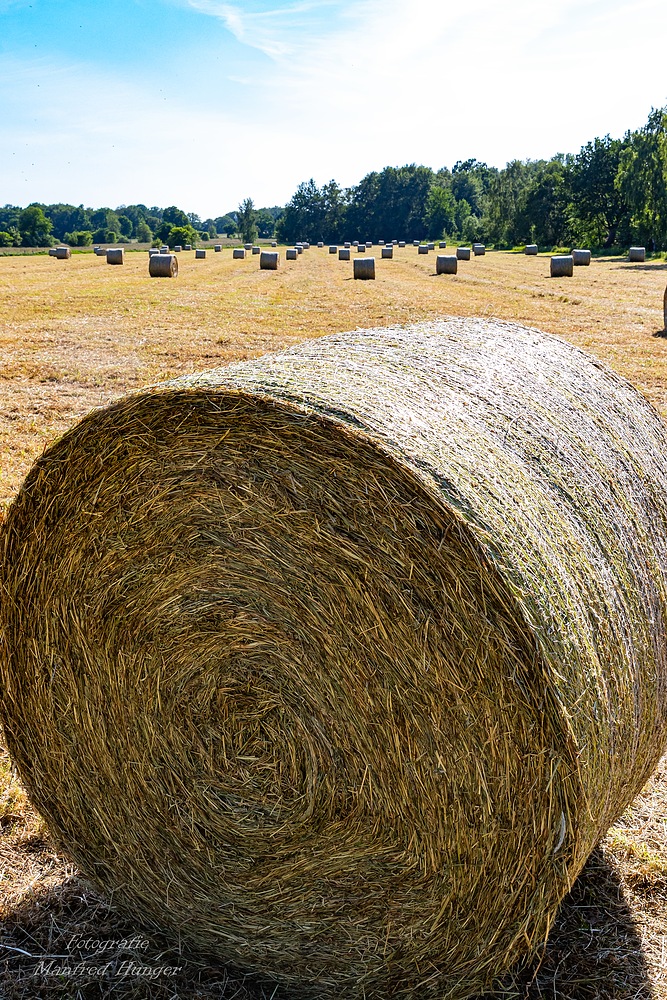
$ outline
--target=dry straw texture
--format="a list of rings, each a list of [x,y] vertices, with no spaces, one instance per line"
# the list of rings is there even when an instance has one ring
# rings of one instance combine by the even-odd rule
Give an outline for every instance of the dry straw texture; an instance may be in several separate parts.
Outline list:
[[[10,748],[33,799],[80,867],[136,919],[165,926],[187,947],[208,951],[257,977],[311,997],[470,996],[544,940],[560,901],[603,833],[646,781],[667,739],[667,439],[654,410],[622,379],[566,342],[509,323],[453,320],[405,329],[367,330],[319,339],[279,354],[159,385],[90,414],[40,457],[7,515],[1,539],[2,713]]]

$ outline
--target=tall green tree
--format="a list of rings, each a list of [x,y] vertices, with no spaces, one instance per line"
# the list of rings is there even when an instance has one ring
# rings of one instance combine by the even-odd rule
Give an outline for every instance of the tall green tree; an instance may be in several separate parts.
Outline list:
[[[618,189],[626,199],[632,214],[632,223],[637,236],[654,249],[667,248],[667,108],[652,109],[645,126],[635,132],[628,134],[621,153],[617,178]]]
[[[237,221],[238,231],[245,243],[253,243],[258,239],[257,221],[256,223],[257,215],[252,198],[246,198],[239,206],[237,212]]]
[[[23,210],[19,216],[18,223],[22,246],[30,246],[43,247],[52,245],[51,233],[53,228],[51,222],[46,216],[42,207],[36,204],[32,204]]]
[[[570,180],[576,233],[578,240],[586,245],[601,245],[609,248],[616,243],[619,226],[630,212],[624,193],[616,182],[625,141],[606,136],[602,138],[597,137],[582,147],[580,151],[571,161]]]

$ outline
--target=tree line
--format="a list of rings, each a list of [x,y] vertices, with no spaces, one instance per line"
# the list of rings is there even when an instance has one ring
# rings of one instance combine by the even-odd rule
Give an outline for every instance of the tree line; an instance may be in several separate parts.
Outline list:
[[[619,138],[597,137],[573,154],[558,154],[548,160],[513,160],[500,170],[471,158],[437,170],[414,164],[369,173],[355,187],[343,188],[333,179],[319,188],[312,179],[301,183],[286,206],[257,209],[249,197],[234,212],[206,221],[173,205],[164,209],[135,205],[89,210],[82,206],[33,204],[24,209],[9,205],[0,210],[0,245],[48,246],[57,240],[73,245],[126,242],[194,243],[224,234],[241,236],[245,242],[274,237],[287,244],[299,240],[337,242],[356,239],[439,239],[447,237],[467,242],[480,241],[503,249],[534,242],[546,249],[579,245],[597,249],[622,249],[635,242],[655,251],[667,250],[667,109],[652,109],[644,126]]]

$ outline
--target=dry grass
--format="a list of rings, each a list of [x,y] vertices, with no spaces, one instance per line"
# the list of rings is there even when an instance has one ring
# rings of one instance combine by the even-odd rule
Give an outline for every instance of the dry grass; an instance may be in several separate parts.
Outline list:
[[[556,281],[548,277],[548,259],[489,253],[483,258],[461,264],[456,278],[433,276],[434,259],[418,258],[414,248],[396,249],[394,261],[378,262],[376,283],[353,282],[350,266],[314,247],[276,273],[260,272],[254,260],[232,262],[228,251],[188,269],[188,254],[181,255],[181,274],[175,282],[156,282],[147,276],[147,256],[128,254],[124,268],[106,268],[104,260],[82,255],[63,262],[48,258],[6,258],[0,264],[0,343],[4,363],[0,383],[2,497],[8,501],[40,449],[91,407],[150,381],[260,353],[316,334],[451,315],[491,315],[520,321],[558,333],[606,359],[667,414],[666,342],[655,334],[662,329],[662,303],[667,267],[657,263],[629,267],[624,261],[594,261],[590,269],[577,269],[573,278]],[[666,997],[667,872],[667,769],[663,769],[611,833],[565,906],[538,973],[529,972],[503,995],[594,997]],[[2,785],[2,915],[5,919],[5,945],[35,954],[69,953],[73,933],[80,931],[106,937],[132,936],[137,930],[123,924],[58,857],[9,774],[5,758]],[[246,988],[236,980],[221,984],[219,972],[200,966],[188,955],[177,980],[164,977],[147,987],[136,977],[98,979],[80,987],[82,996],[230,996]],[[76,987],[51,976],[37,980],[33,958],[10,950],[4,988],[8,997],[77,996]],[[162,963],[159,937],[150,932],[150,958],[156,966]],[[122,962],[122,948],[113,957]]]

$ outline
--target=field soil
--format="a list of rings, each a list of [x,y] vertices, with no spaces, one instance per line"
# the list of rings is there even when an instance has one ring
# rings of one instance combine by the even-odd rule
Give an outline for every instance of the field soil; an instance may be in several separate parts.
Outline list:
[[[279,349],[310,337],[359,328],[396,325],[451,316],[495,317],[520,322],[561,336],[606,361],[640,390],[667,420],[667,336],[662,318],[667,266],[662,260],[630,265],[624,258],[594,259],[589,267],[576,267],[572,278],[550,279],[548,257],[495,252],[459,264],[457,276],[435,276],[435,252],[419,256],[415,248],[394,249],[394,260],[382,260],[376,247],[376,281],[353,281],[352,263],[341,262],[324,247],[307,249],[294,263],[281,260],[278,272],[261,272],[257,255],[235,262],[228,248],[217,254],[210,245],[206,260],[195,260],[193,251],[179,254],[180,273],[177,279],[150,279],[146,252],[126,252],[123,266],[107,265],[105,258],[76,252],[65,262],[45,255],[0,256],[0,518],[41,450],[90,410],[146,384]],[[264,995],[241,979],[172,949],[156,929],[131,927],[85,881],[57,846],[28,802],[0,738],[0,997],[18,1000],[35,997],[205,998],[226,997],[247,1000]],[[652,779],[600,845],[563,906],[540,961],[499,986],[494,997],[667,1000],[667,756]]]

